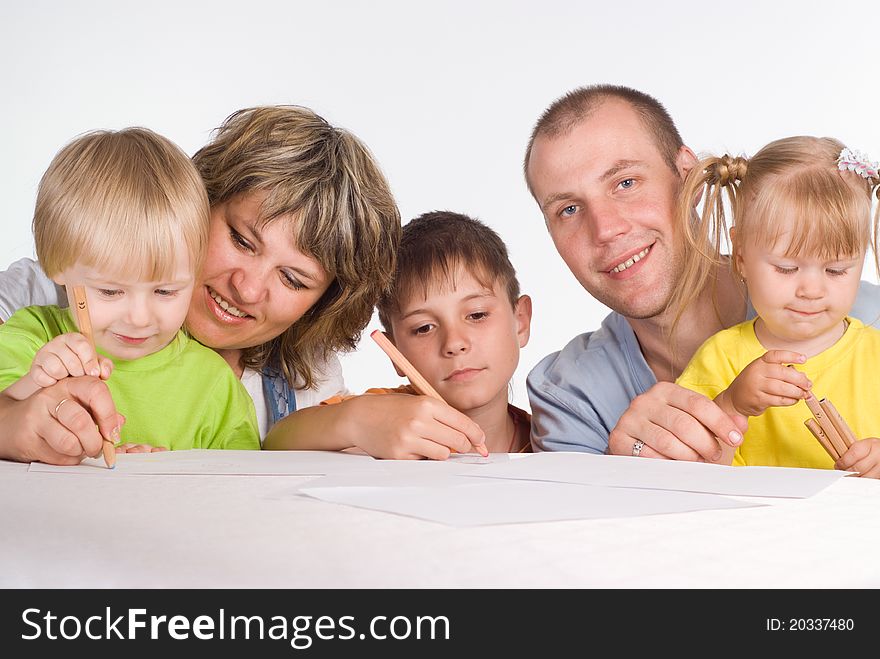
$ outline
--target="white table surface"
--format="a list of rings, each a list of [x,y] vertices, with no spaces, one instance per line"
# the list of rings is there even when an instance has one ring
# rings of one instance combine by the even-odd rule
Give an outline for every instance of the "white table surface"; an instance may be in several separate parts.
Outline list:
[[[880,481],[849,477],[810,498],[778,500],[766,507],[608,519],[457,528],[411,518],[322,502],[293,494],[294,486],[314,478],[301,476],[135,476],[111,478],[79,474],[28,473],[28,465],[0,461],[0,565],[0,587],[266,588],[573,587],[751,588],[880,587]]]

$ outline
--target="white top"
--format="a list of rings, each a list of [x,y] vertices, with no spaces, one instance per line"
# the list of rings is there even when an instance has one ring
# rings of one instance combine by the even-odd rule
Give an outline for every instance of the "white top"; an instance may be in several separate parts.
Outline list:
[[[326,364],[321,376],[320,385],[315,389],[295,389],[296,408],[300,409],[318,404],[322,401],[337,395],[345,395],[349,393],[344,384],[341,363],[336,355],[332,355]],[[249,368],[245,368],[241,377],[241,382],[254,402],[261,442],[265,439],[269,429],[271,415],[268,402],[266,398],[261,374],[256,370]]]
[[[241,377],[241,381],[244,387],[254,402],[261,444],[268,432],[270,415],[268,405],[263,387],[262,375],[256,370],[249,368],[245,368]]]

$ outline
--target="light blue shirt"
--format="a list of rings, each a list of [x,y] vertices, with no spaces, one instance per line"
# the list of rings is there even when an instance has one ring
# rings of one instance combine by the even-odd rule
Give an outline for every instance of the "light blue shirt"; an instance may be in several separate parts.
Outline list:
[[[527,387],[532,413],[532,446],[537,451],[575,451],[603,454],[607,451],[609,434],[633,399],[656,384],[656,377],[644,358],[632,327],[625,317],[613,311],[603,321],[600,329],[577,336],[561,350],[545,357],[528,374]],[[851,315],[868,325],[880,326],[880,286],[862,280]],[[755,316],[749,304],[747,319]]]

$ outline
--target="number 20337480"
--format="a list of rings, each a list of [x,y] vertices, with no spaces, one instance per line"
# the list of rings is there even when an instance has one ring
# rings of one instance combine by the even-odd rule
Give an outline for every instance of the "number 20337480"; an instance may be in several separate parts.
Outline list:
[[[789,618],[785,619],[773,618],[766,618],[766,631],[852,631],[854,628],[854,620],[851,618]]]

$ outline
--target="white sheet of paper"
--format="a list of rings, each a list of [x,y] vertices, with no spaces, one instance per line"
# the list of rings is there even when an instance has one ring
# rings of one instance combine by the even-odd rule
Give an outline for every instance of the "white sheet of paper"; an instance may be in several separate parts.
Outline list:
[[[444,488],[462,486],[471,486],[479,482],[465,475],[457,474],[450,471],[438,471],[430,469],[424,471],[414,470],[379,472],[373,470],[358,472],[354,471],[321,476],[295,486],[290,490],[300,493],[306,488],[331,488],[342,487],[385,488]]]
[[[504,481],[481,483],[472,478],[473,485],[409,487],[319,487],[320,480],[308,483],[298,491],[322,501],[408,516],[455,526],[473,526],[514,523],[625,517],[715,509],[732,509],[762,505],[713,495],[670,491],[590,486],[534,481]]]
[[[118,454],[115,468],[111,470],[106,467],[102,459],[87,458],[78,466],[57,466],[31,462],[29,471],[38,472],[104,475],[111,477],[134,474],[141,475],[163,475],[176,474],[199,475],[318,475],[375,469],[380,462],[368,456],[326,451],[270,451],[208,450],[195,449],[141,454]]]
[[[834,470],[783,468],[777,467],[738,467],[679,461],[561,452],[545,452],[532,455],[525,459],[494,465],[488,465],[473,474],[478,477],[543,481],[564,483],[696,492],[740,496],[807,498],[815,494],[850,473]]]

